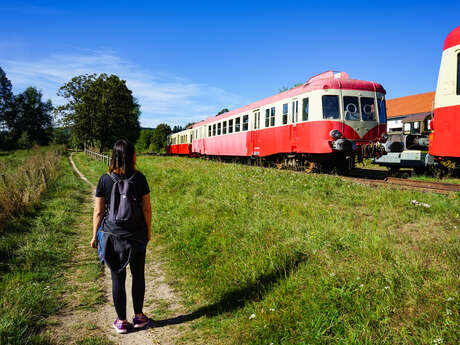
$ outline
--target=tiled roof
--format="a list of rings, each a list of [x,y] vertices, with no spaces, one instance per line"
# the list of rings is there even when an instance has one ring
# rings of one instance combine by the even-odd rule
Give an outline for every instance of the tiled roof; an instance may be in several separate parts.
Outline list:
[[[433,109],[433,104],[435,96],[435,92],[429,92],[425,93],[403,97],[391,99],[386,101],[387,107],[387,117],[389,118],[406,115],[424,113],[431,112]]]

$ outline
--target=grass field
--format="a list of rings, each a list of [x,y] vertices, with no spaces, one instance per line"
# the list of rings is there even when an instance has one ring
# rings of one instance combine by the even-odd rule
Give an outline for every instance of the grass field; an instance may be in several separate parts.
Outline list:
[[[146,175],[150,185],[154,213],[153,230],[169,261],[169,273],[194,316],[202,316],[183,340],[207,344],[460,344],[460,194],[446,196],[428,193],[369,187],[342,181],[334,176],[306,174],[184,158],[162,157],[138,157],[138,168]],[[94,183],[107,168],[100,163],[89,161],[81,153],[77,158],[77,164]],[[429,204],[429,209],[410,204],[413,199]]]
[[[75,249],[77,235],[75,223],[77,218],[81,216],[81,203],[89,193],[88,187],[72,173],[67,157],[61,157],[60,168],[50,183],[49,188],[42,197],[28,213],[9,220],[0,233],[0,344],[49,344],[49,338],[41,334],[46,321],[46,317],[57,312],[63,305],[62,295],[66,291],[65,264],[69,262]],[[99,266],[93,257],[94,264],[85,265],[84,270],[93,282],[98,273],[91,274],[95,267]],[[29,160],[36,152],[20,152],[15,160]],[[92,299],[97,293],[80,292],[89,297],[85,304],[90,305],[98,302]],[[10,166],[10,172],[14,173],[13,167]],[[22,167],[18,164],[17,169]]]

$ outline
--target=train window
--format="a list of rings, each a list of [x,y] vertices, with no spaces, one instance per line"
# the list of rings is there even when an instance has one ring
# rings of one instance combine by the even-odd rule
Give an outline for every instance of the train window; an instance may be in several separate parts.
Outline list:
[[[345,117],[346,120],[353,121],[360,121],[359,104],[358,97],[346,96],[344,97],[343,98],[343,102]]]
[[[266,129],[268,126],[269,128],[270,114],[270,110],[268,109],[266,109],[265,124]]]
[[[248,120],[249,116],[248,115],[244,115],[243,118],[243,131],[247,131],[248,130],[248,126],[249,122]]]
[[[275,107],[273,107],[271,108],[270,117],[270,126],[274,126],[275,124]]]
[[[226,134],[227,130],[227,121],[224,121],[222,127],[222,134]]]
[[[324,95],[323,97],[322,95],[323,116],[324,119],[339,119],[340,117],[339,104],[339,100],[338,96],[330,95]]]
[[[282,123],[285,124],[287,124],[288,120],[288,104],[286,103],[287,104],[283,104],[283,119]]]
[[[376,121],[375,110],[374,98],[366,97],[361,97],[361,109],[362,117],[363,121]]]
[[[213,124],[213,136],[217,135],[216,134],[216,124]]]
[[[212,128],[210,124],[208,127],[208,137],[211,137],[212,133]]]
[[[254,113],[254,129],[259,129],[260,127],[260,112],[258,111]]]
[[[457,95],[460,95],[460,52],[457,56],[457,91]]]
[[[217,126],[217,135],[221,135],[221,123],[218,123]]]
[[[235,132],[239,132],[240,130],[240,126],[241,118],[239,117],[235,119]]]
[[[302,113],[302,121],[306,121],[308,120],[309,106],[309,100],[308,98],[304,98],[303,100]]]
[[[386,103],[384,97],[382,97],[382,98],[378,100],[379,119],[380,124],[381,123],[385,123],[387,122],[386,111]]]
[[[298,122],[298,102],[297,100],[292,102],[292,123],[294,123]]]
[[[233,119],[230,119],[228,122],[228,132],[229,134],[233,132]]]

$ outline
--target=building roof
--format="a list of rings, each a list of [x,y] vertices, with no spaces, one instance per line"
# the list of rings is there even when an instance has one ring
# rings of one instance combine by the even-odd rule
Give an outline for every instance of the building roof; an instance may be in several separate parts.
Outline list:
[[[427,113],[433,111],[433,106],[435,95],[435,91],[430,92],[392,99],[386,101],[387,107],[387,117],[389,118],[402,116],[414,114]]]

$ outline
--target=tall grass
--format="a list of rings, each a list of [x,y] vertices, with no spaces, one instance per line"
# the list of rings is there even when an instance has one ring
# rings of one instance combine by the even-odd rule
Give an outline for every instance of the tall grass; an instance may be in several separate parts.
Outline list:
[[[334,176],[314,175],[183,158],[161,157],[139,157],[138,166],[147,177],[151,190],[153,210],[153,230],[170,264],[170,273],[177,283],[193,316],[201,317],[188,339],[194,339],[193,343],[214,344],[409,344],[460,344],[460,194],[447,196],[421,192],[369,187],[345,182]],[[418,207],[410,203],[414,199],[428,203],[430,208]],[[86,165],[84,172],[92,170],[95,177],[94,166]]]
[[[58,151],[49,149],[47,150],[36,150],[30,151],[28,155],[21,151],[17,157],[13,155],[0,159],[0,232],[3,224],[8,221],[27,212],[32,207],[38,204],[40,199],[46,188],[43,173],[48,184],[52,184],[60,167],[61,156]]]
[[[39,157],[25,159],[19,169],[33,169],[41,166],[44,158],[52,163],[48,169],[50,176],[49,188],[40,201],[40,205],[24,216],[9,220],[0,235],[0,344],[48,344],[49,340],[40,334],[47,316],[58,311],[63,302],[59,298],[65,285],[62,273],[64,263],[68,262],[75,244],[75,219],[79,216],[82,202],[87,192],[87,187],[72,172],[68,161],[64,159],[60,162],[53,152]],[[13,179],[10,183],[16,183]]]

